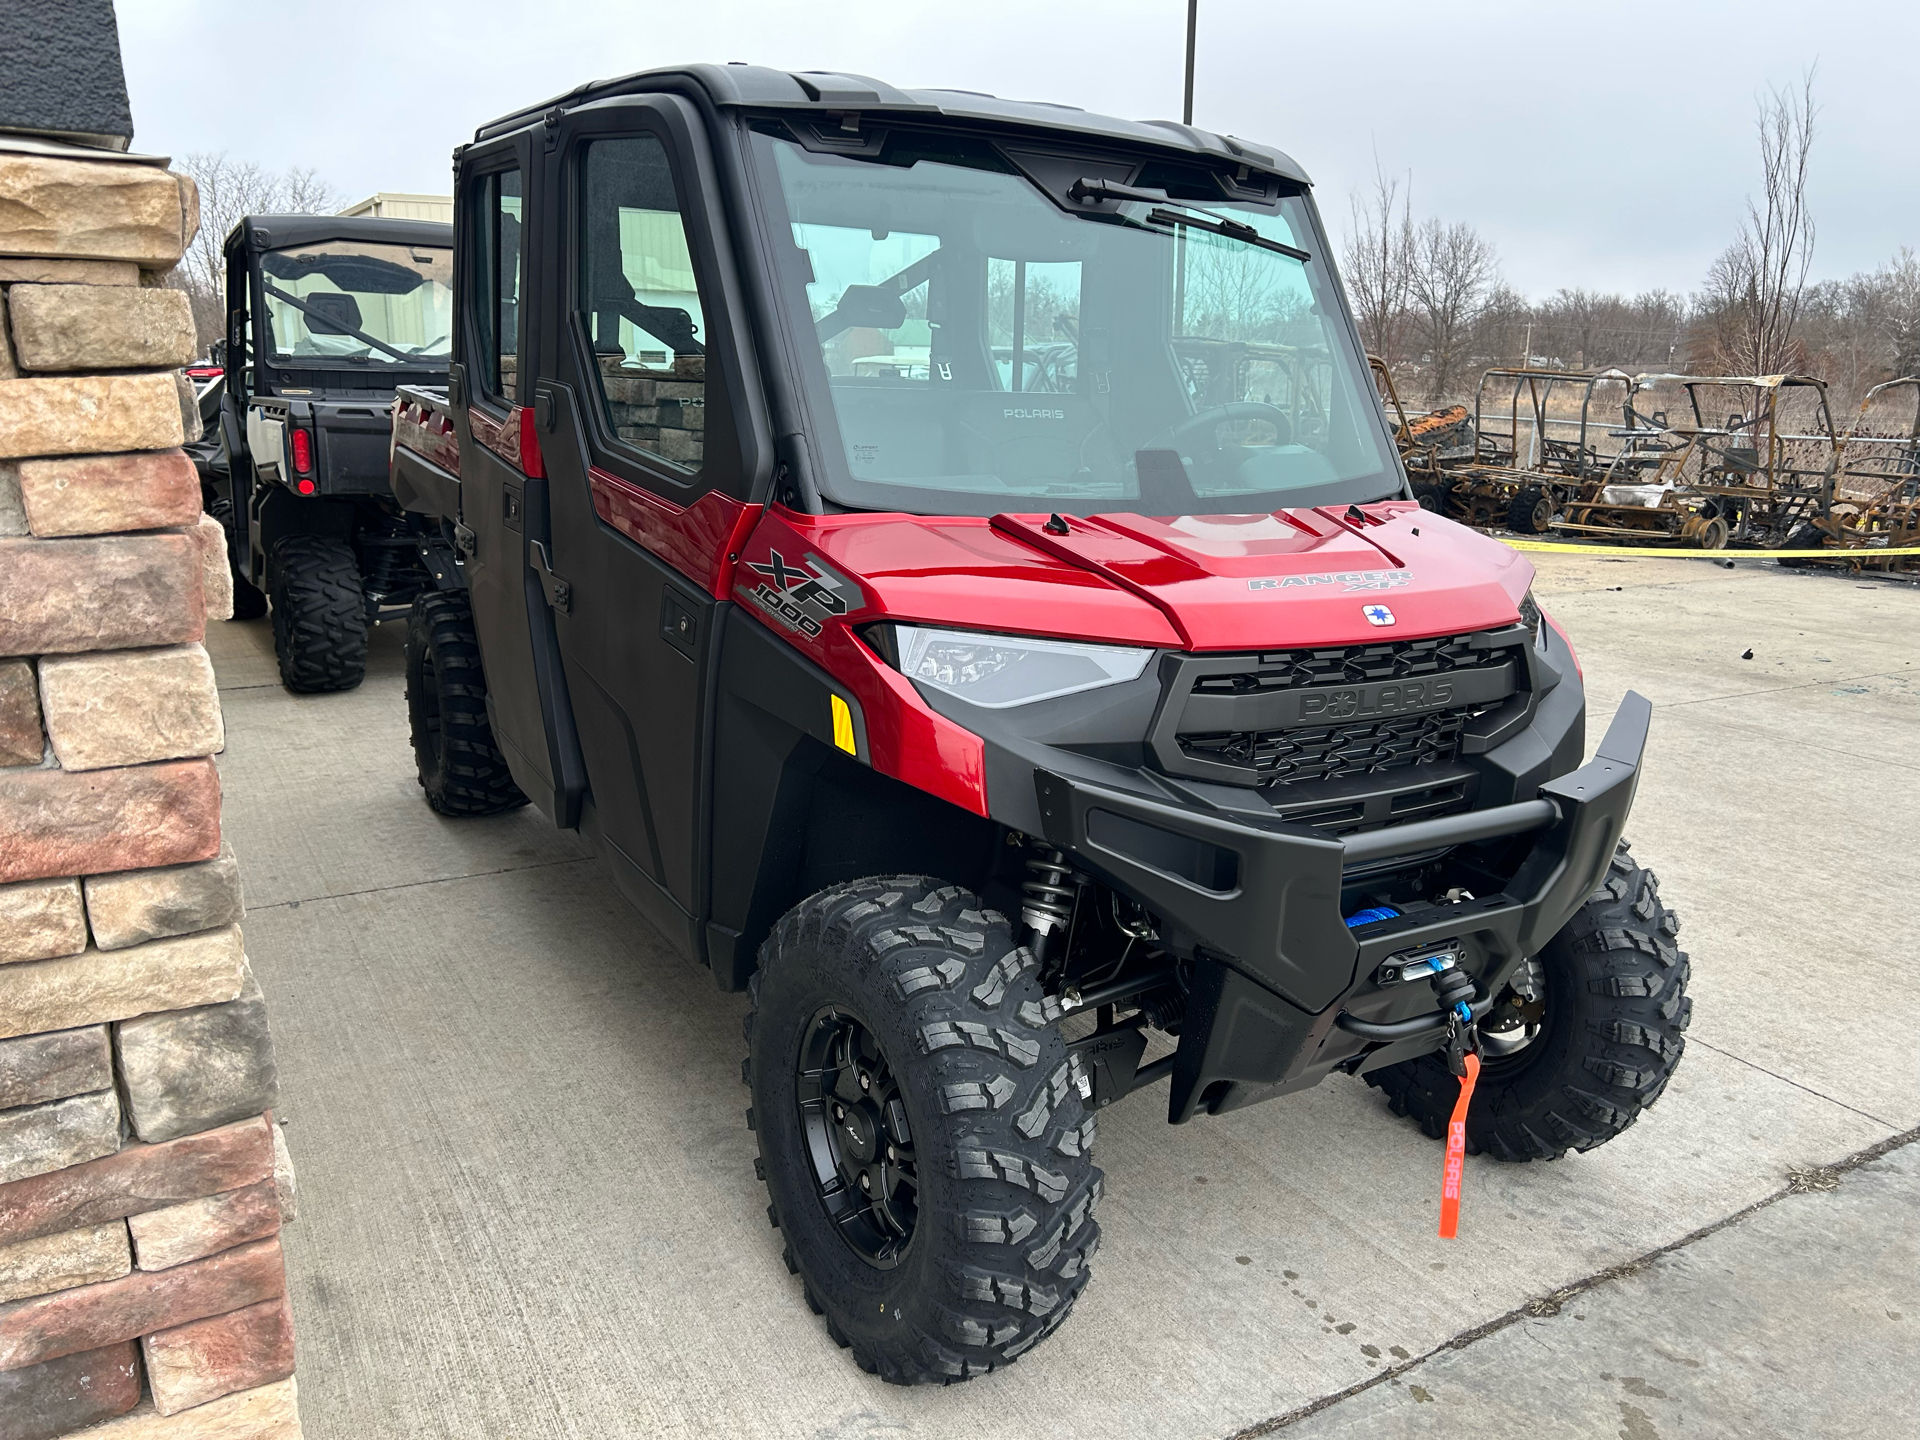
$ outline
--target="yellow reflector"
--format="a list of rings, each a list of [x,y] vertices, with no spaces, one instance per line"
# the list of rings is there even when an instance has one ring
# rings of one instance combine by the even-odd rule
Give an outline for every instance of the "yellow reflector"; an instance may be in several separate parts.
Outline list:
[[[845,700],[836,694],[830,697],[834,746],[849,754],[857,756],[857,747],[850,708]]]

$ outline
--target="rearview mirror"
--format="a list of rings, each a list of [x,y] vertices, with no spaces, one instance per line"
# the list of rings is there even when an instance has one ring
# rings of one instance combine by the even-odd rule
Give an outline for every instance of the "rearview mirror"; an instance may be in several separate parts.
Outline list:
[[[828,319],[836,330],[860,327],[888,330],[900,328],[906,321],[905,305],[901,297],[886,287],[877,285],[849,285],[842,295],[834,312]]]

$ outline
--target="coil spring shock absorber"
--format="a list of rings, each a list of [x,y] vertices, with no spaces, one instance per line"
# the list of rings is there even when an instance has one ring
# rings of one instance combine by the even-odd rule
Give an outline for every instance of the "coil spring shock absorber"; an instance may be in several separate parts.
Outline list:
[[[418,541],[403,521],[383,516],[364,527],[357,536],[363,572],[363,587],[367,595],[392,604],[410,597],[427,583],[428,577],[418,553]]]
[[[1031,877],[1022,885],[1022,920],[1029,930],[1029,948],[1044,975],[1046,969],[1048,948],[1052,932],[1066,929],[1071,922],[1076,891],[1067,881],[1072,870],[1060,849],[1036,844],[1036,853],[1025,861]]]

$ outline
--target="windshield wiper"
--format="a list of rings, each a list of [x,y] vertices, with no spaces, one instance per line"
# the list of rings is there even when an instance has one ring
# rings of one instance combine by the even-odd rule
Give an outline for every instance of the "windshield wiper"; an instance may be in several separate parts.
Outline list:
[[[1083,204],[1107,200],[1139,202],[1155,206],[1145,217],[1146,224],[1194,228],[1286,255],[1302,262],[1311,260],[1310,252],[1261,235],[1255,227],[1203,206],[1171,198],[1162,191],[1147,190],[1100,178],[1084,177],[1075,181],[1067,192],[1068,198]],[[1163,207],[1178,206],[1184,213]]]
[[[342,333],[383,351],[404,362],[416,358],[361,330],[341,323],[338,319],[307,303],[300,298],[263,279],[263,288],[267,294],[293,306],[308,316],[319,318],[336,333]]]
[[[1170,210],[1156,208],[1146,216],[1147,223],[1167,226],[1199,229],[1279,253],[1302,262],[1308,262],[1312,257],[1308,251],[1263,236],[1252,226],[1228,219],[1210,219],[1211,211],[1195,215],[1180,214]]]

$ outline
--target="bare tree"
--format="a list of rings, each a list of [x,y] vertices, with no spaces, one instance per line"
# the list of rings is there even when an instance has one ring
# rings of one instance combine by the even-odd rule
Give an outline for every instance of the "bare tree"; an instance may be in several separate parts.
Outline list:
[[[1399,180],[1388,180],[1376,157],[1376,175],[1373,189],[1364,199],[1357,193],[1350,197],[1352,225],[1343,248],[1343,263],[1347,288],[1365,346],[1392,368],[1405,362],[1413,317],[1412,294],[1414,227],[1411,217],[1410,181],[1404,197]]]
[[[224,321],[224,246],[229,233],[244,215],[283,213],[328,213],[337,207],[340,196],[311,169],[291,168],[281,173],[269,172],[252,161],[234,161],[225,153],[196,152],[177,162],[179,169],[193,178],[199,190],[201,221],[199,232],[168,283],[190,295],[201,348],[221,337]]]
[[[280,213],[303,214],[322,214],[335,212],[343,197],[312,168],[295,166],[288,169],[280,179]]]
[[[1910,247],[1903,248],[1876,276],[1882,292],[1883,330],[1892,353],[1889,368],[1892,376],[1920,375],[1920,259]]]
[[[1718,369],[1757,376],[1802,368],[1806,358],[1796,335],[1815,238],[1815,225],[1805,197],[1809,158],[1815,131],[1814,70],[1807,70],[1798,93],[1775,89],[1760,104],[1757,124],[1762,162],[1762,196],[1758,203],[1749,198],[1746,217],[1733,244],[1713,263],[1701,297],[1707,320],[1707,345]]]
[[[1414,229],[1408,281],[1416,314],[1415,328],[1427,360],[1427,392],[1429,404],[1451,394],[1460,368],[1469,357],[1470,342],[1485,309],[1499,286],[1497,255],[1493,246],[1467,222],[1446,223],[1432,216]]]

